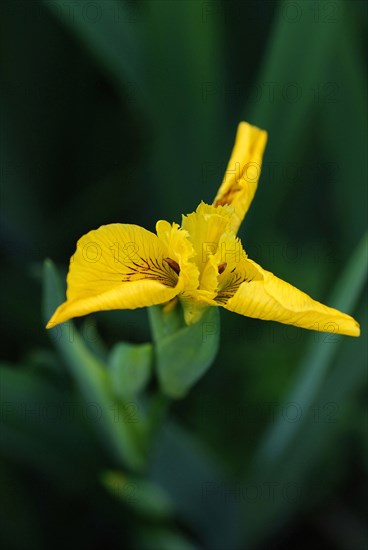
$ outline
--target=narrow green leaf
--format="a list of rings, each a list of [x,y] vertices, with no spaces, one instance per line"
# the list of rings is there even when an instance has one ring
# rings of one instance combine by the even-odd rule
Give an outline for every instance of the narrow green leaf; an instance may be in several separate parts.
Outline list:
[[[104,444],[108,446],[119,462],[134,469],[143,468],[144,460],[141,447],[139,430],[141,430],[139,409],[139,405],[135,402],[117,402],[112,393],[106,365],[91,354],[80,336],[73,323],[69,322],[58,326],[50,330],[50,335],[66,362],[86,401],[94,405],[96,409],[96,420],[95,425]],[[44,305],[45,323],[53,312],[63,299],[59,278],[52,262],[48,259],[44,265]]]
[[[109,351],[106,347],[97,329],[96,323],[94,319],[87,317],[83,322],[79,329],[79,332],[87,348],[96,358],[100,360],[105,364],[108,359]]]
[[[52,2],[46,1],[42,2],[77,38],[91,53],[105,70],[120,87],[140,97],[145,95],[144,74],[140,52],[140,44],[138,38],[138,15],[133,9],[129,9],[126,3],[113,0],[96,0],[92,3],[88,3],[79,1],[68,3],[61,0],[56,0]]]
[[[109,367],[110,378],[114,393],[119,398],[124,399],[133,397],[142,392],[148,383],[151,372],[151,367],[153,356],[153,350],[151,344],[136,345],[127,343],[119,343],[113,349],[109,358]]]
[[[169,518],[173,513],[173,506],[167,494],[154,482],[139,478],[125,475],[118,471],[109,470],[102,473],[102,482],[109,492],[135,510],[139,514],[150,518],[161,519]]]
[[[317,334],[317,341],[314,335],[299,368],[295,382],[285,401],[289,403],[297,403],[302,410],[306,410],[317,394],[327,374],[332,359],[336,354],[343,337],[321,334]],[[337,308],[347,312],[353,311],[360,296],[367,277],[367,255],[368,235],[364,235],[353,254],[350,261],[327,302]],[[258,461],[274,461],[284,455],[292,439],[301,428],[303,422],[285,423],[283,417],[270,428],[263,441],[258,454]]]
[[[82,472],[89,476],[97,466],[100,454],[89,432],[85,431],[85,419],[94,414],[94,408],[81,401],[79,396],[51,383],[44,377],[19,364],[0,363],[0,374],[1,427],[0,448],[1,454],[12,462],[31,468],[64,490],[73,492],[84,491]],[[77,480],[72,481],[73,475],[77,475]]]
[[[212,171],[213,161],[222,153],[219,147],[225,119],[225,105],[219,92],[223,88],[226,77],[224,54],[222,47],[225,39],[221,11],[201,2],[168,2],[164,0],[156,0],[152,2],[145,2],[141,29],[142,33],[149,95],[148,103],[155,134],[153,145],[152,180],[168,220],[175,219],[182,213],[191,211],[200,199],[212,200],[218,181],[213,182],[205,170]],[[196,182],[196,198],[189,182]],[[204,12],[207,8],[212,12],[208,18]],[[171,184],[175,174],[175,187]],[[187,146],[195,141],[196,146]],[[181,129],[173,133],[172,128]]]
[[[267,130],[270,137],[265,159],[265,167],[272,166],[280,167],[301,161],[304,150],[305,137],[308,133],[314,111],[316,111],[321,84],[326,82],[326,74],[332,62],[331,53],[335,45],[340,41],[339,36],[345,32],[342,28],[343,18],[341,12],[344,2],[335,2],[337,21],[331,24],[316,24],[315,18],[324,13],[324,2],[321,0],[292,3],[284,0],[278,3],[277,13],[262,67],[259,73],[251,99],[244,110],[245,119]],[[279,213],[287,191],[287,186],[293,185],[293,179],[289,177],[282,177],[277,179],[277,185],[267,185],[267,200],[261,205],[264,219],[272,220]],[[300,52],[303,52],[303,63],[300,62]],[[282,129],[282,139],[276,139]],[[313,26],[313,40],[311,40],[311,26]]]
[[[282,411],[291,411],[292,417],[289,421],[286,414],[282,414],[285,426],[291,423],[300,425],[301,429],[295,431],[286,452],[273,461],[255,463],[245,486],[257,487],[258,496],[268,494],[269,498],[258,498],[245,502],[244,518],[252,517],[252,521],[245,524],[245,532],[248,540],[258,544],[249,544],[249,547],[259,547],[265,538],[272,536],[272,530],[291,521],[292,517],[300,514],[300,510],[313,502],[313,508],[330,498],[335,484],[341,485],[341,462],[347,460],[344,456],[346,441],[351,440],[352,436],[350,413],[352,405],[356,405],[366,380],[367,324],[364,320],[364,331],[359,339],[347,338],[341,352],[334,358],[334,365],[314,399],[307,407],[303,408],[296,402],[291,402],[282,407]],[[358,420],[359,425],[364,426],[364,412]],[[366,305],[359,309],[362,314],[366,309]],[[268,525],[269,529],[265,532],[264,525]]]
[[[321,110],[321,120],[323,135],[323,145],[330,159],[334,159],[334,201],[341,225],[344,229],[339,236],[347,250],[351,242],[355,242],[366,228],[367,219],[366,210],[363,206],[368,202],[367,184],[368,168],[366,160],[366,152],[368,147],[367,130],[368,105],[366,100],[367,76],[364,64],[364,58],[358,53],[360,45],[359,36],[354,20],[356,16],[352,3],[347,2],[344,6],[344,19],[346,23],[340,39],[336,44],[335,58],[339,59],[339,63],[330,63],[328,77],[331,86],[335,86],[336,91],[334,95],[335,101],[324,104]],[[353,185],[346,184],[353,181]],[[355,223],[350,223],[353,218]],[[350,161],[354,156],[354,162]]]
[[[190,389],[204,374],[211,365],[218,351],[220,328],[220,317],[217,308],[213,307],[208,309],[198,323],[180,329],[173,333],[158,339],[156,343],[156,356],[158,376],[163,393],[174,398],[183,398]],[[155,314],[159,313],[163,317],[167,314],[162,310],[156,310]]]
[[[191,527],[192,531],[198,535],[205,548],[214,549],[234,549],[243,547],[239,539],[239,533],[241,526],[239,521],[240,501],[232,490],[231,484],[215,461],[213,453],[209,453],[199,440],[176,424],[166,423],[160,433],[155,447],[156,451],[152,461],[151,474],[151,479],[166,491],[175,504],[178,517]]]
[[[139,539],[139,546],[141,550],[151,550],[154,548],[158,548],[161,550],[199,550],[199,547],[190,541],[184,538],[183,534],[170,527],[164,528],[150,527],[140,534]]]

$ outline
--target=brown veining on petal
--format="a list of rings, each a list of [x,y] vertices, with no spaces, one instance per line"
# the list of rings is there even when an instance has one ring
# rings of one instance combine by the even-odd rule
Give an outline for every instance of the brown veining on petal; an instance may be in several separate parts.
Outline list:
[[[234,199],[236,194],[242,189],[238,184],[237,182],[233,182],[235,183],[222,195],[214,202],[214,206],[218,206],[231,205]]]
[[[225,305],[229,299],[233,297],[236,292],[239,288],[241,284],[246,282],[250,282],[256,277],[252,276],[247,277],[240,273],[233,270],[232,275],[227,278],[223,285],[219,290],[217,295],[215,301],[220,304]]]
[[[146,258],[139,257],[139,260],[133,261],[127,266],[127,270],[123,275],[122,282],[131,282],[141,280],[154,280],[160,282],[165,285],[171,287],[175,287],[178,279],[177,277],[180,271],[180,269],[177,263],[172,260],[176,265],[179,270],[178,272],[168,263],[166,259]]]

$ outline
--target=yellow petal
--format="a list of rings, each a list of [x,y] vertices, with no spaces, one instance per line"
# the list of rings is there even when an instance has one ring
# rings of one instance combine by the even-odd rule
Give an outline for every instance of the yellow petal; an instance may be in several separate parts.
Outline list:
[[[70,262],[67,284],[67,301],[58,308],[48,323],[47,329],[71,318],[88,314],[95,311],[117,309],[131,309],[168,302],[182,290],[183,281],[166,261],[167,251],[156,235],[136,225],[118,224],[111,224],[92,231],[82,237],[77,244],[77,249]]]
[[[230,271],[232,272],[240,266],[244,264],[240,263],[247,258],[247,256],[243,248],[241,241],[233,231],[227,231],[220,238],[218,249],[214,258],[217,266],[223,265],[223,269],[222,274],[219,275],[219,281],[220,283],[225,280]]]
[[[217,266],[215,270],[211,262],[211,257],[218,251],[218,245],[222,235],[230,226],[233,210],[231,207],[216,207],[201,202],[196,211],[186,216],[183,216],[182,227],[188,232],[189,238],[196,253],[194,259],[199,271],[199,287],[203,290],[214,292],[217,286]]]
[[[234,274],[238,275],[237,288],[231,298],[226,301],[225,294],[222,300],[217,301],[227,309],[246,316],[267,320],[271,320],[313,330],[353,336],[359,336],[360,332],[359,324],[350,316],[320,303],[312,299],[308,295],[278,278],[255,263],[248,259],[242,261]]]
[[[195,248],[197,241],[201,247],[201,242],[213,242],[218,243],[221,234],[229,227],[232,215],[233,215],[233,209],[228,206],[222,206],[216,207],[213,205],[208,205],[202,201],[198,206],[195,212],[193,212],[187,215],[183,215],[182,224],[183,229],[188,231],[189,237]]]
[[[267,132],[245,122],[241,122],[238,127],[235,143],[223,180],[213,204],[216,206],[225,205],[231,205],[234,209],[234,211],[231,228],[236,232],[249,208],[256,191],[261,170],[262,159],[267,140]]]
[[[246,258],[246,254],[243,248],[240,240],[233,231],[225,231],[221,236],[218,243],[217,248],[214,254],[209,256],[207,263],[202,275],[202,281],[201,288],[213,291],[213,295],[204,297],[207,301],[210,297],[218,302],[223,302],[230,298],[234,292],[230,293],[229,285],[233,291],[234,272],[241,260]]]
[[[210,305],[217,305],[213,299],[216,295],[218,269],[211,261],[213,252],[215,252],[222,232],[229,224],[232,212],[231,207],[223,207],[219,208],[201,203],[195,212],[183,217],[182,230],[175,224],[171,225],[165,221],[159,221],[156,226],[157,234],[169,254],[180,263],[181,271],[180,275],[184,276],[183,289],[179,296],[183,309],[185,321],[188,325],[198,322],[206,308]]]
[[[180,228],[179,224],[171,224],[164,220],[159,220],[156,225],[156,229],[159,241],[164,251],[164,256],[171,258],[180,266],[180,273],[179,277],[180,283],[180,288],[189,290],[198,288],[199,273],[196,265],[193,259],[196,253],[189,239],[188,232]]]

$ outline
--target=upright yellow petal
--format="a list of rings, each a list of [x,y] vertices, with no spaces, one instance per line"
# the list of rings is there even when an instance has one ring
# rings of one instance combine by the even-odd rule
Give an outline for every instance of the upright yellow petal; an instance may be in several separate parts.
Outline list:
[[[67,284],[67,300],[56,311],[48,323],[47,329],[71,318],[88,314],[95,311],[117,309],[131,309],[163,303],[175,297],[183,288],[183,280],[166,260],[167,251],[156,235],[136,225],[118,224],[111,224],[92,231],[82,237],[77,244],[77,249],[70,262]]]
[[[217,267],[211,264],[211,252],[216,250],[221,231],[229,224],[231,213],[229,208],[217,208],[201,203],[196,212],[183,217],[182,229],[178,229],[177,223],[171,225],[165,221],[159,221],[156,226],[157,234],[169,253],[179,264],[184,278],[183,289],[179,296],[183,309],[186,324],[192,324],[199,321],[204,311],[211,305],[217,305],[213,300],[216,294],[217,282]]]
[[[211,292],[215,291],[217,284],[217,266],[214,268],[211,261],[212,256],[216,254],[221,237],[227,230],[230,226],[231,220],[233,213],[233,209],[228,206],[215,207],[201,202],[196,211],[183,217],[182,226],[188,233],[190,241],[195,251],[194,259],[199,271],[199,288]]]
[[[320,303],[312,299],[308,295],[263,269],[253,261],[246,259],[241,262],[232,276],[237,278],[233,289],[228,286],[228,292],[218,299],[219,304],[231,311],[250,317],[279,322],[313,330],[353,336],[359,336],[360,332],[359,324],[350,316]]]
[[[241,122],[238,127],[235,143],[223,180],[213,203],[215,206],[226,205],[231,205],[234,209],[234,211],[231,228],[236,232],[249,208],[256,191],[260,175],[263,155],[267,140],[267,132],[245,122]]]
[[[193,259],[196,253],[189,238],[188,232],[182,229],[175,223],[171,224],[164,220],[159,220],[156,225],[156,229],[159,240],[165,252],[165,256],[174,260],[178,265],[180,269],[179,279],[181,284],[179,288],[189,290],[198,288],[199,273],[196,265]]]

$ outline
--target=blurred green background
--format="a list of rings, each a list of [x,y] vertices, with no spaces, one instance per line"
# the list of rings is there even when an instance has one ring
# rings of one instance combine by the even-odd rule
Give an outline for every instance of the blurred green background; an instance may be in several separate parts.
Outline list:
[[[83,0],[3,0],[1,7],[1,239],[2,243],[1,292],[2,329],[0,477],[2,518],[1,541],[4,549],[124,548],[156,550],[202,549],[215,550],[310,548],[361,550],[367,543],[364,503],[367,488],[366,331],[366,244],[367,118],[364,34],[367,30],[367,3],[358,1],[301,1]],[[268,130],[269,139],[257,195],[239,234],[250,257],[315,298],[350,313],[362,324],[362,336],[358,339],[316,333],[221,312],[221,347],[215,363],[184,400],[175,401],[156,436],[144,482],[122,465],[96,428],[99,412],[85,399],[61,349],[74,347],[74,335],[65,333],[55,347],[45,330],[42,312],[42,261],[49,256],[56,264],[63,282],[77,239],[91,229],[110,222],[136,223],[152,231],[157,218],[180,222],[181,214],[193,211],[201,200],[211,203],[222,178],[240,119]],[[103,358],[116,342],[149,342],[151,338],[146,310],[99,313],[77,323],[84,345]],[[121,474],[129,477],[122,489]]]

